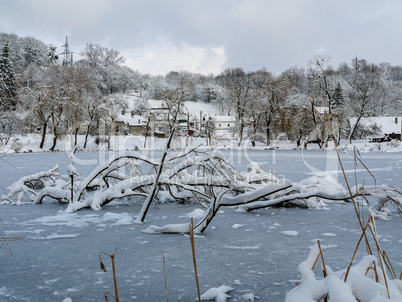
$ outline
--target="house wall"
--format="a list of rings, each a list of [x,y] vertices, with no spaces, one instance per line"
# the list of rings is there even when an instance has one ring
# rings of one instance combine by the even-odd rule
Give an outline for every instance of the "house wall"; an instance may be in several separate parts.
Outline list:
[[[146,130],[146,126],[140,125],[136,126],[129,126],[129,133],[132,135],[144,135]]]
[[[235,126],[237,124],[233,121],[214,121],[215,129],[218,130],[227,130]]]
[[[111,125],[111,133],[115,135],[124,135],[125,130],[124,132],[125,127],[124,122],[120,121],[113,121]]]

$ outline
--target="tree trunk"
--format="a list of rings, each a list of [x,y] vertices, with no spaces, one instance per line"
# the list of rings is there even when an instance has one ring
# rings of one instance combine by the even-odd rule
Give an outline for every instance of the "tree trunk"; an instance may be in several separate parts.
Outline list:
[[[83,148],[86,149],[87,141],[88,141],[89,131],[89,126],[88,124],[88,128],[86,132],[85,137]]]
[[[145,150],[146,146],[148,135],[150,122],[150,118],[149,116],[147,121],[145,133],[144,144],[144,148]]]
[[[270,127],[271,119],[271,115],[267,113],[266,130],[266,141],[267,139],[266,145],[269,146],[270,144]]]
[[[349,140],[350,145],[352,143],[352,139],[359,123],[362,116],[362,114],[360,114],[357,119],[354,126],[353,126],[348,138]]]
[[[163,170],[164,162],[167,156],[168,152],[170,148],[170,144],[172,140],[175,130],[173,127],[169,137],[166,145],[165,150],[160,163],[155,180],[153,184],[151,192],[148,195],[138,216],[136,220],[137,223],[143,223],[145,219],[146,215],[153,200],[156,195],[159,183],[159,180]]]
[[[296,143],[297,143],[297,148],[299,148],[301,144],[302,134],[302,132],[303,131],[299,130],[299,135],[298,135]]]
[[[53,144],[52,146],[49,150],[53,152],[56,146],[58,137],[58,134],[55,134],[53,138]]]
[[[239,138],[238,146],[240,147],[243,139],[243,133],[244,125],[242,121],[240,121],[239,134],[240,135]]]
[[[74,142],[74,146],[77,146],[77,141],[79,128],[78,127],[75,129],[74,138],[75,136]]]
[[[47,128],[47,122],[44,122],[43,127],[42,136],[40,144],[40,149],[43,149],[45,141]]]

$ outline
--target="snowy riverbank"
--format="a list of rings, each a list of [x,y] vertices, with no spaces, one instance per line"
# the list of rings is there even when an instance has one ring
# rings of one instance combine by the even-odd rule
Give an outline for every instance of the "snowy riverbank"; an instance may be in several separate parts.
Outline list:
[[[267,150],[320,150],[317,144],[308,144],[306,148],[298,148],[295,143],[285,140],[272,140],[269,146],[258,142],[253,148],[250,140],[244,140],[239,147],[237,139],[225,139],[213,140],[212,145],[209,145],[206,138],[197,137],[183,138],[174,139],[172,149],[179,150],[198,146],[205,149],[224,149],[231,150],[244,149]],[[149,137],[145,143],[145,136],[112,136],[110,140],[110,150],[116,151],[139,150],[163,150],[166,144],[166,138]],[[32,134],[28,135],[20,135],[13,138],[9,141],[7,145],[0,145],[0,154],[9,153],[31,153],[47,152],[51,146],[52,142],[52,135],[48,135],[43,149],[39,148],[41,136],[38,134]],[[381,151],[382,152],[402,152],[402,143],[399,141],[395,141],[379,143],[370,143],[369,140],[355,140],[351,145],[348,141],[342,140],[338,150],[345,152],[353,152],[355,147],[361,152]],[[61,152],[70,151],[74,145],[74,137],[67,136],[59,140],[55,150]],[[106,143],[96,144],[96,137],[89,137],[85,151],[103,151],[108,149]],[[85,139],[85,135],[79,135],[77,142],[79,149],[83,149]],[[334,150],[334,144],[329,142],[327,148],[322,150]]]

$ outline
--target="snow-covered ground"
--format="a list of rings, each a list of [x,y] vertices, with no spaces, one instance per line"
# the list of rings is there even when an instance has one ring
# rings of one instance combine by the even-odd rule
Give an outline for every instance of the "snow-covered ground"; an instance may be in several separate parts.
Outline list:
[[[114,292],[110,260],[102,255],[108,273],[101,272],[99,265],[99,252],[113,253],[117,250],[115,258],[120,301],[166,301],[163,268],[163,254],[166,262],[169,301],[194,301],[197,295],[192,258],[190,240],[187,235],[151,234],[142,232],[149,224],[162,225],[190,222],[188,212],[198,217],[200,213],[200,206],[179,204],[161,204],[159,208],[151,208],[144,224],[134,224],[135,219],[142,204],[123,205],[115,202],[104,207],[101,211],[83,210],[72,214],[63,212],[65,205],[47,202],[41,205],[24,204],[19,206],[0,205],[0,217],[15,236],[25,236],[22,241],[9,243],[14,257],[0,250],[0,301],[62,301],[68,297],[73,301],[104,301],[104,291]],[[284,301],[286,294],[301,280],[297,269],[299,264],[306,259],[312,246],[319,238],[324,252],[325,262],[334,270],[344,269],[348,266],[361,232],[352,204],[330,204],[318,210],[289,209],[266,209],[248,213],[238,213],[235,208],[224,208],[211,223],[210,227],[201,235],[196,235],[195,243],[201,292],[224,285],[232,288],[229,301],[246,301],[256,295],[263,301]],[[289,180],[299,181],[312,175],[324,176],[330,174],[343,184],[335,151],[265,150],[226,150],[225,155],[239,171],[244,171],[250,161],[257,162],[267,171],[286,176]],[[68,155],[61,153],[12,154],[3,159],[9,162],[0,161],[0,185],[5,188],[24,175],[47,170],[57,164],[65,170],[70,164]],[[363,160],[376,178],[378,184],[399,185],[402,174],[402,153],[378,152],[362,153]],[[376,220],[382,250],[386,251],[398,273],[402,268],[402,220],[392,208],[393,218],[387,221]],[[78,172],[87,175],[98,162],[109,155],[103,152],[78,152],[77,157],[81,160],[76,166]],[[345,170],[350,182],[354,185],[353,154],[345,149],[341,154]],[[357,168],[359,182],[373,183],[371,176],[361,167]],[[159,157],[161,152],[146,150],[142,154]],[[355,260],[360,260],[365,253],[362,246]]]
[[[297,149],[296,143],[285,140],[272,140],[270,146],[257,142],[255,147],[252,147],[251,141],[244,139],[239,148],[237,139],[231,133],[221,130],[217,133],[219,138],[212,140],[212,146],[208,145],[207,138],[197,137],[191,137],[188,139],[185,137],[175,139],[172,144],[172,148],[177,150],[191,147],[200,146],[205,149],[252,149],[263,150],[267,149],[280,150],[292,150]],[[166,144],[166,138],[149,137],[145,145],[145,136],[136,136],[128,135],[126,136],[111,136],[110,143],[110,149],[115,151],[134,150],[163,150]],[[10,153],[16,153],[15,148],[20,153],[29,153],[48,152],[52,144],[52,135],[48,133],[43,149],[39,148],[41,138],[40,134],[17,135],[11,139],[7,145],[0,145],[0,154]],[[399,141],[395,141],[380,143],[369,143],[369,140],[357,140],[350,144],[347,140],[342,140],[338,150],[345,152],[353,152],[355,147],[361,152],[370,152],[374,151],[389,152],[402,152],[402,143]],[[67,136],[58,140],[56,150],[61,152],[70,151],[74,146],[74,137]],[[95,137],[89,136],[86,151],[106,150],[106,144],[97,145],[95,142]],[[85,139],[84,135],[78,135],[77,147],[82,149]],[[306,150],[318,150],[319,148],[317,144],[308,144]],[[334,150],[334,144],[330,141],[326,150]]]

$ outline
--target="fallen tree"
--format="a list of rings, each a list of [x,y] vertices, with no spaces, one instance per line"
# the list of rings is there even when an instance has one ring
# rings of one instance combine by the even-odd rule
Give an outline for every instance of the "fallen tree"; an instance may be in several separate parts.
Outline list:
[[[305,208],[321,207],[330,202],[347,202],[352,198],[362,195],[361,203],[365,202],[376,216],[387,220],[390,214],[386,207],[389,203],[393,205],[402,216],[402,199],[400,190],[386,185],[376,186],[360,186],[347,190],[330,176],[322,177],[313,176],[297,183],[264,171],[257,163],[251,162],[243,174],[235,170],[220,151],[202,152],[194,148],[186,151],[169,153],[167,149],[161,159],[152,159],[133,151],[120,153],[97,167],[85,177],[75,177],[73,183],[68,175],[61,175],[57,166],[45,172],[41,172],[23,177],[8,188],[8,194],[3,196],[3,203],[19,204],[28,200],[39,205],[45,200],[54,199],[61,203],[68,203],[67,211],[73,212],[86,208],[98,210],[114,200],[122,200],[126,202],[143,202],[143,207],[136,220],[137,224],[144,222],[149,207],[152,202],[157,203],[167,200],[198,203],[206,208],[205,215],[195,224],[194,232],[203,232],[221,207],[239,206],[237,211],[247,212],[269,207],[294,206]],[[161,227],[150,226],[146,232],[180,233],[189,231],[188,225],[175,224]],[[375,201],[374,206],[370,206],[369,199]]]

